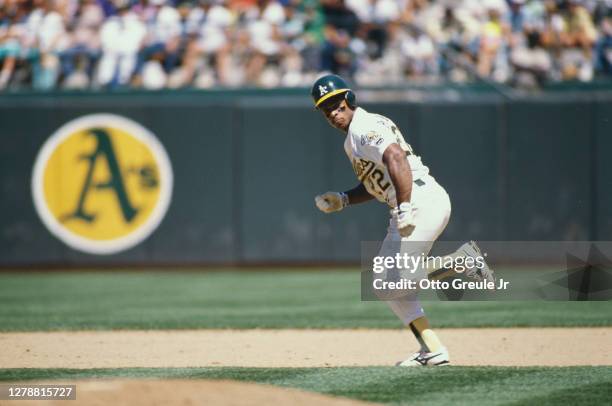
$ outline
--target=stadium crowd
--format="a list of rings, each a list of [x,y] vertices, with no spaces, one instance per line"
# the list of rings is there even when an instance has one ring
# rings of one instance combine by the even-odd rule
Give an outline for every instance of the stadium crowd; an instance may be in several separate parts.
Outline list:
[[[0,0],[0,89],[110,88],[127,86],[151,89],[188,87],[205,88],[216,86],[306,86],[324,70],[349,76],[360,85],[388,85],[409,81],[432,82],[441,80],[468,81],[476,77],[514,85],[535,86],[546,81],[585,80],[612,75],[612,0],[249,0]]]

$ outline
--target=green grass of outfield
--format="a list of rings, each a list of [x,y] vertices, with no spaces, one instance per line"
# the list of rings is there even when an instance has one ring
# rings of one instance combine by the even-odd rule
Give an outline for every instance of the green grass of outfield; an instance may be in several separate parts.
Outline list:
[[[359,271],[319,270],[292,271],[255,271],[185,272],[177,271],[47,272],[43,273],[23,272],[0,273],[0,331],[72,330],[81,329],[166,329],[223,328],[401,328],[400,324],[383,302],[360,302]],[[423,303],[434,327],[537,326],[612,326],[612,302],[435,302]]]
[[[118,378],[228,379],[248,381],[307,390],[327,394],[376,402],[417,405],[433,404],[440,405],[467,405],[476,404],[499,405],[599,405],[608,404],[612,396],[612,367],[557,367],[553,368],[535,367],[449,367],[438,368],[357,367],[335,368],[199,368],[177,369],[104,369],[82,370],[56,369],[0,369],[0,381],[55,379],[67,383],[74,379],[97,378]]]

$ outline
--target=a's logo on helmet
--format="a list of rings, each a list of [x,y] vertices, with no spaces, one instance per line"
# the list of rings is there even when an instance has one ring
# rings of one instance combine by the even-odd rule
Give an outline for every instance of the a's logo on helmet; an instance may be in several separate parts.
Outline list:
[[[320,96],[322,96],[328,93],[327,86],[319,85],[319,88]]]
[[[151,132],[136,122],[120,116],[108,114],[94,114],[75,119],[58,129],[42,146],[35,163],[32,181],[32,190],[36,209],[46,227],[57,237],[72,248],[94,254],[110,254],[120,252],[136,245],[149,236],[163,219],[171,199],[173,177],[170,162],[162,145]]]

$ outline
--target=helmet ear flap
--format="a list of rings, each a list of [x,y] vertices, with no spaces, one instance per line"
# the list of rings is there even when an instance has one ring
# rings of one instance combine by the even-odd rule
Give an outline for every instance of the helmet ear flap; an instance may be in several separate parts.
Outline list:
[[[347,90],[349,91],[345,92],[345,99],[347,103],[347,104],[353,111],[356,107],[356,98],[355,93],[351,90]]]

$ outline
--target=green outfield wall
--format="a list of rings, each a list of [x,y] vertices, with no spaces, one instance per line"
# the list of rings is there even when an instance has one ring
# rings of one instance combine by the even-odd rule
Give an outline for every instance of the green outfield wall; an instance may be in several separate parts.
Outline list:
[[[166,264],[355,262],[359,260],[359,241],[384,239],[389,213],[382,204],[370,203],[333,215],[324,215],[315,208],[313,197],[319,192],[352,188],[357,182],[343,150],[343,135],[329,127],[312,107],[306,90],[216,92],[68,94],[10,94],[0,95],[0,188],[0,266],[97,266],[135,264]],[[409,91],[363,91],[357,94],[366,109],[391,117],[440,183],[447,189],[452,201],[452,218],[442,238],[448,240],[612,240],[612,93],[558,91],[535,96],[506,97],[493,91],[475,91],[414,89]],[[172,187],[161,161],[148,148],[148,137],[123,140],[135,131],[98,121],[85,128],[67,129],[59,139],[57,130],[75,119],[104,113],[122,117],[147,129],[162,145],[171,166]],[[58,140],[45,161],[40,152],[54,133]],[[167,193],[167,207],[160,214],[154,210]],[[48,206],[47,221],[39,206]],[[149,215],[158,219],[149,225]]]

